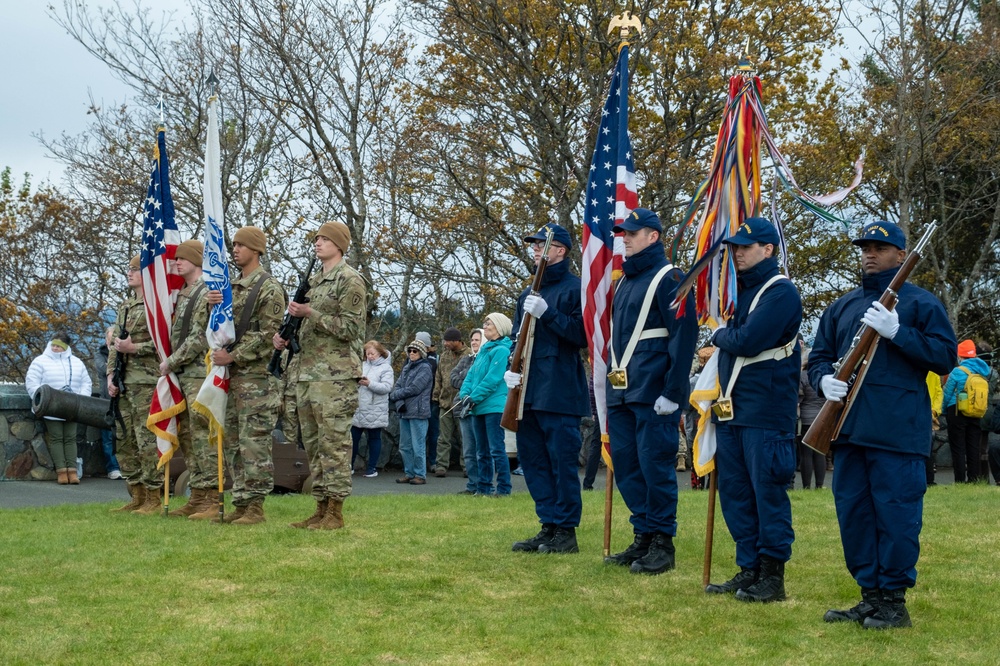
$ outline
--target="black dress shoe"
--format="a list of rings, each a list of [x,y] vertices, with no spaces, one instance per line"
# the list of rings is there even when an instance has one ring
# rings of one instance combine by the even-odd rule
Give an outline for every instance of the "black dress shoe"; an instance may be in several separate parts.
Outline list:
[[[844,610],[838,610],[832,609],[827,611],[823,618],[825,622],[854,622],[862,624],[866,618],[874,616],[877,612],[881,603],[881,595],[879,590],[875,589],[862,589],[862,601],[850,609]]]
[[[759,571],[754,569],[742,568],[733,578],[719,585],[713,584],[706,585],[705,592],[708,594],[734,594],[740,590],[747,589],[757,582],[759,575]]]
[[[556,529],[555,524],[543,524],[541,531],[536,535],[528,539],[514,543],[512,547],[512,551],[517,552],[537,552],[540,546],[545,543],[554,536]]]
[[[642,534],[636,534],[633,543],[623,551],[604,558],[604,562],[607,564],[629,567],[634,562],[647,554],[653,537],[653,533],[646,533]]]
[[[538,553],[578,553],[578,548],[577,541],[575,535],[575,528],[565,528],[557,527],[552,537],[538,547]]]
[[[656,533],[652,537],[647,553],[642,557],[634,561],[630,567],[630,572],[652,575],[657,575],[675,568],[675,548],[672,542],[672,536]]]

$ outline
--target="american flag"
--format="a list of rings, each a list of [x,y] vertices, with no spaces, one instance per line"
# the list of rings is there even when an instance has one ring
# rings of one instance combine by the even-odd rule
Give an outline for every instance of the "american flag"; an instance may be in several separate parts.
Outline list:
[[[204,280],[208,289],[222,292],[223,302],[212,306],[206,331],[207,340],[212,351],[223,349],[235,340],[232,293],[223,231],[224,227],[221,182],[221,167],[217,104],[219,98],[212,96],[209,101],[205,165],[203,188],[206,226],[202,269]],[[220,442],[224,432],[229,383],[229,366],[213,366],[209,370],[191,408],[208,418],[210,435]]]
[[[174,261],[179,238],[169,186],[169,171],[164,128],[157,129],[157,141],[148,191],[145,203],[140,262],[147,324],[160,362],[168,358],[172,351],[170,339],[174,308],[178,294],[185,281],[176,271]],[[158,468],[166,464],[178,446],[176,415],[185,410],[186,404],[175,374],[171,372],[168,376],[158,378],[146,426],[156,435],[159,459]]]
[[[612,228],[638,206],[632,149],[628,133],[628,45],[621,48],[607,99],[604,105],[588,181],[582,242],[583,250],[582,297],[584,308],[584,319],[593,371],[595,396],[604,443],[603,457],[610,466],[610,454],[607,437],[605,377],[607,373],[608,342],[610,335],[610,307],[613,291],[613,270],[620,270],[623,252],[620,240],[616,241]]]

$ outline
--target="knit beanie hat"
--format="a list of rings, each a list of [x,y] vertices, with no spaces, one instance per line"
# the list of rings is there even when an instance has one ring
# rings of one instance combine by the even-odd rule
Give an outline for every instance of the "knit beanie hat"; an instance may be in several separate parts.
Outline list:
[[[322,225],[316,233],[317,236],[322,236],[327,238],[335,244],[341,251],[346,256],[351,240],[350,230],[345,223],[337,221],[328,221]]]
[[[959,343],[958,348],[958,356],[961,358],[975,358],[977,354],[975,344],[970,338]]]
[[[512,320],[503,314],[498,312],[494,312],[486,315],[485,319],[491,321],[499,334],[501,338],[510,336],[512,329]]]
[[[428,332],[420,331],[415,334],[415,339],[421,342],[425,345],[425,349],[434,346],[430,335]]]
[[[237,230],[233,237],[233,242],[242,244],[248,248],[262,254],[264,253],[266,245],[266,238],[264,233],[261,229],[251,226],[247,226]]]
[[[407,345],[407,353],[412,349],[416,349],[422,358],[427,358],[427,347],[420,339],[416,339]]]
[[[444,331],[443,336],[443,340],[448,341],[460,341],[463,339],[461,333],[457,328],[453,327],[449,327]]]
[[[204,247],[202,242],[194,239],[190,239],[182,242],[178,245],[175,256],[178,259],[184,259],[197,266],[201,266],[203,262]]]

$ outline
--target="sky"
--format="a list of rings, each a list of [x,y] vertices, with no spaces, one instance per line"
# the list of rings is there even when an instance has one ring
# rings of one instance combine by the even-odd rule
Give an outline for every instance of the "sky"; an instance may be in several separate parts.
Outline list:
[[[61,0],[0,0],[0,78],[4,92],[0,97],[0,169],[10,166],[16,183],[21,183],[23,172],[30,172],[33,185],[48,180],[58,185],[64,171],[58,162],[50,158],[33,133],[54,139],[63,133],[73,135],[82,132],[88,124],[89,93],[99,105],[110,105],[129,100],[129,89],[113,77],[105,65],[89,53],[46,14],[46,7],[51,3],[61,7]],[[186,6],[183,0],[156,0],[156,9],[182,9]],[[87,2],[105,7],[109,2]]]

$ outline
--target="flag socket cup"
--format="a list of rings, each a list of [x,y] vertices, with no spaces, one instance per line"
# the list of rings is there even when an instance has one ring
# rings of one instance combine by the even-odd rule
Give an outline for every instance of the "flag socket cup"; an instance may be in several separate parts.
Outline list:
[[[721,421],[728,421],[733,419],[733,413],[732,400],[728,398],[721,398],[712,404],[712,410],[720,422]]]
[[[616,389],[628,389],[628,383],[627,374],[625,369],[616,369],[608,373],[608,378],[612,387]]]

